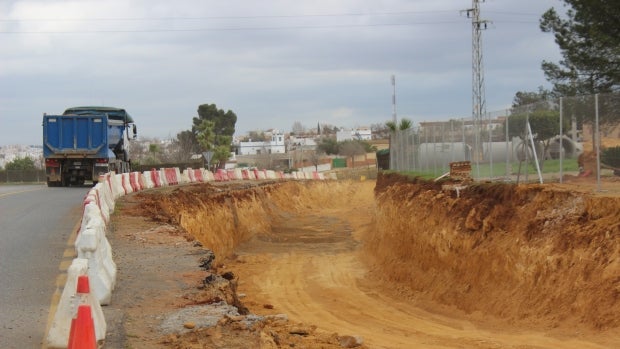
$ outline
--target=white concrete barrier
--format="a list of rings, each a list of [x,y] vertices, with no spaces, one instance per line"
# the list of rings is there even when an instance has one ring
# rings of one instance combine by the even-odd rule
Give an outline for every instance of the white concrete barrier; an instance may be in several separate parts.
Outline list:
[[[122,183],[122,175],[118,174],[114,174],[111,176],[112,190],[114,198],[115,199],[125,195],[125,192]]]
[[[189,182],[183,182],[183,181],[180,170],[177,166],[174,170],[178,185],[179,184],[187,183]]]
[[[213,174],[211,171],[204,169],[202,174],[205,182],[210,182],[215,181],[215,179]]]
[[[187,168],[183,173],[182,175],[183,177],[187,176],[189,181],[189,182],[193,183],[196,182],[196,178],[194,174],[194,170],[191,168]]]
[[[128,194],[133,192],[133,187],[132,189],[130,175],[129,173],[123,173],[122,175],[121,173],[122,179],[122,185],[125,194]]]
[[[94,296],[92,292],[84,295],[78,295],[76,291],[77,287],[77,280],[79,275],[87,275],[88,271],[88,261],[85,259],[75,258],[67,271],[67,280],[63,290],[46,339],[48,348],[67,348],[71,325],[71,321],[75,315],[79,304],[86,304],[90,305],[92,313],[95,331],[95,337],[98,342],[105,340],[107,326],[101,306],[98,301]]]
[[[117,269],[112,257],[111,247],[105,235],[105,231],[106,227],[102,219],[98,215],[83,215],[82,227],[79,232],[75,242],[75,247],[79,258],[83,258],[88,260],[88,275],[90,279],[91,291],[99,301],[103,305],[109,304],[111,299],[111,293],[115,285]],[[91,203],[86,206],[94,204]]]
[[[93,312],[97,340],[102,342],[105,338],[106,325],[100,305],[109,304],[116,280],[117,268],[112,258],[112,249],[106,237],[106,227],[115,206],[115,200],[128,193],[158,186],[153,182],[159,178],[161,186],[168,186],[170,181],[180,183],[193,183],[201,180],[205,182],[213,181],[217,178],[212,172],[202,168],[197,170],[188,169],[181,174],[179,168],[167,169],[120,174],[112,172],[99,177],[99,181],[87,194],[84,200],[84,208],[80,230],[75,242],[75,246],[78,256],[74,261],[68,271],[68,278],[49,332],[47,338],[49,348],[66,348],[71,324],[77,308],[78,298],[87,300]],[[272,179],[326,179],[322,173],[301,172],[293,172],[289,174],[282,174],[269,170],[247,171],[249,180]],[[88,275],[90,286],[90,293],[86,296],[76,296],[76,280],[79,275]],[[222,176],[243,179],[245,174],[239,168],[226,173],[222,171]],[[332,173],[328,177],[336,180],[336,175]]]
[[[155,187],[154,182],[153,184],[152,178],[151,171],[145,171],[141,174],[140,179],[140,183],[142,188],[145,189],[151,189]]]
[[[163,168],[162,167],[159,171],[159,174],[162,188],[163,186],[167,186],[169,185],[168,182],[165,169]]]

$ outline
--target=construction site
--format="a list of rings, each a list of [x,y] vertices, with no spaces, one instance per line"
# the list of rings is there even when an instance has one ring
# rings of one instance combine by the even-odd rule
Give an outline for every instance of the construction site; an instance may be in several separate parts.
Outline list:
[[[606,177],[602,192],[577,177],[550,184],[459,183],[457,191],[449,178],[434,182],[392,173],[379,173],[377,180],[246,182],[204,183],[156,189],[129,195],[119,201],[109,235],[119,269],[118,285],[106,314],[109,323],[108,346],[134,348],[563,348],[620,348],[620,181]]]

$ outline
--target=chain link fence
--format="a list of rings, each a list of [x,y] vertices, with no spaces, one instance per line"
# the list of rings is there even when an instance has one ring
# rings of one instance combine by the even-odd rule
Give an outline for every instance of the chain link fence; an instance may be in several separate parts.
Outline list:
[[[46,182],[46,175],[45,170],[0,170],[0,183],[31,183]]]
[[[562,181],[569,176],[600,180],[600,176],[612,176],[618,172],[620,151],[614,151],[614,147],[620,146],[620,93],[612,93],[555,99],[487,113],[481,121],[464,118],[438,122],[421,122],[419,127],[392,132],[390,140],[390,169],[398,171],[410,171],[431,176],[438,176],[449,172],[449,163],[459,161],[470,161],[472,165],[472,176],[478,180],[529,181]]]

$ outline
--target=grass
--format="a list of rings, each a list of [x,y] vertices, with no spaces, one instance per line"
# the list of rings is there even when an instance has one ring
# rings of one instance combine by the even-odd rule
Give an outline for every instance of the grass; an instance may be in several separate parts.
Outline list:
[[[485,163],[477,165],[473,162],[471,174],[473,178],[491,178],[506,177],[506,162],[492,164]],[[434,179],[449,171],[446,167],[433,171],[433,169],[421,171],[405,171],[399,173],[412,177],[420,177],[424,179]],[[556,160],[546,160],[542,166],[542,174],[552,174],[557,173],[559,176],[560,168],[560,159]],[[562,164],[563,172],[578,172],[578,165],[576,159],[564,159]],[[534,163],[521,163],[521,175],[525,175],[525,173],[536,175],[537,171]],[[509,175],[517,175],[519,172],[519,162],[509,163]]]

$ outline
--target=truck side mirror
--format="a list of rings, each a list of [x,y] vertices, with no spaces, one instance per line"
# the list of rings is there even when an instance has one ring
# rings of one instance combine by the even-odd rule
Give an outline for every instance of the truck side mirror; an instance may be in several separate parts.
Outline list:
[[[137,139],[137,127],[134,123],[133,126],[133,139]]]

